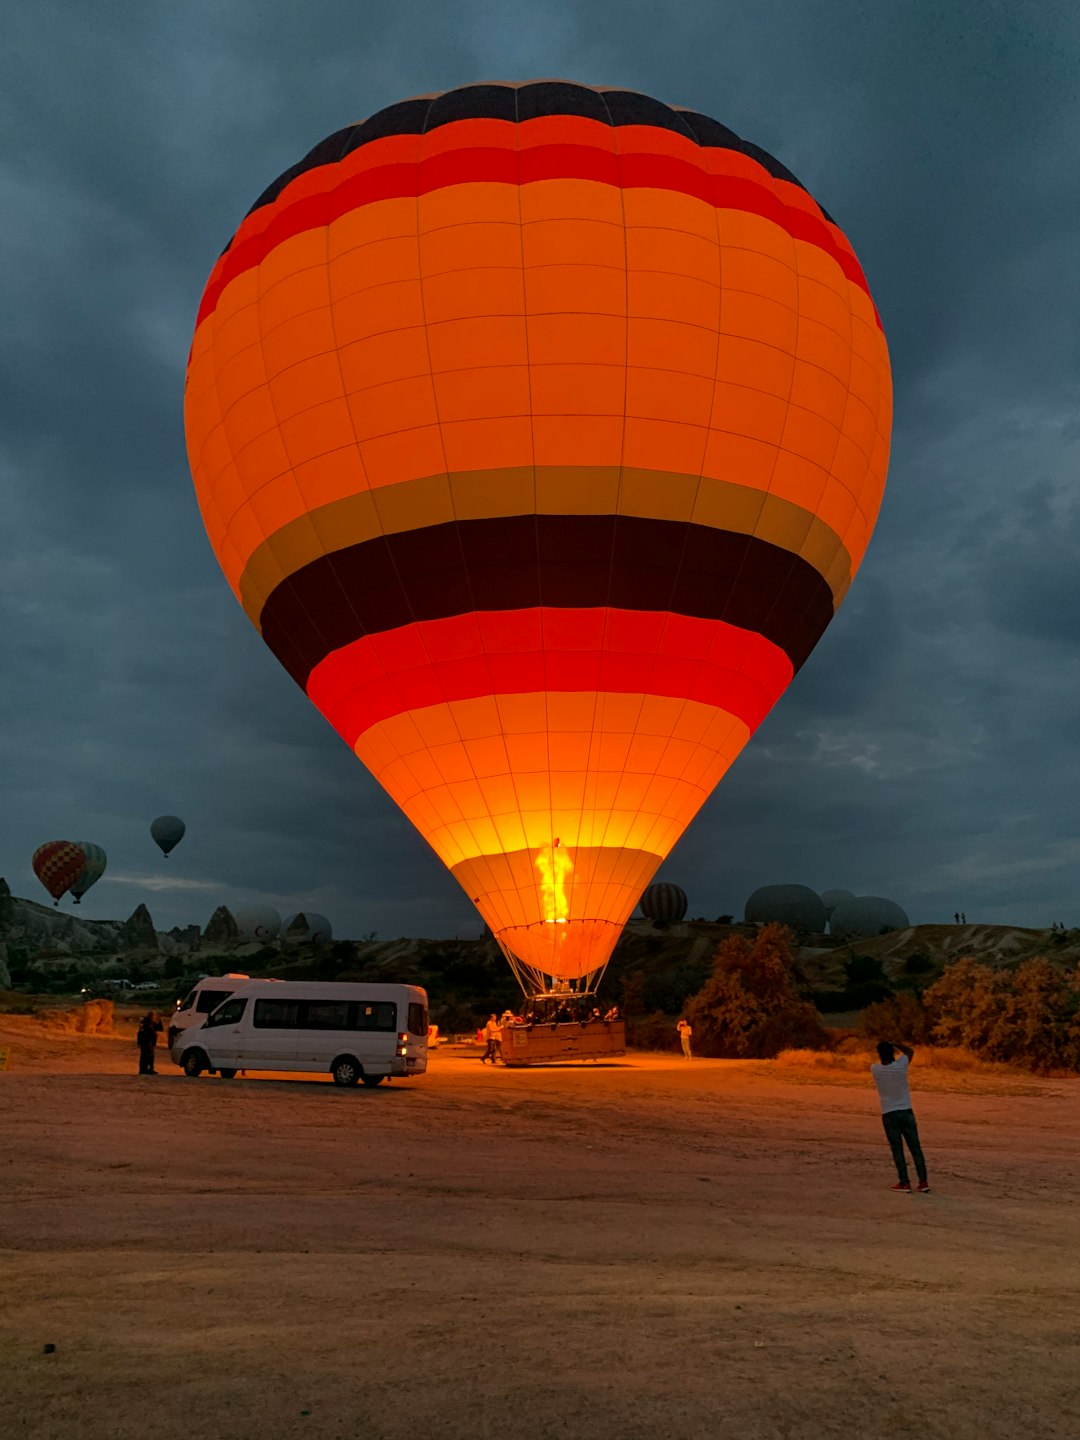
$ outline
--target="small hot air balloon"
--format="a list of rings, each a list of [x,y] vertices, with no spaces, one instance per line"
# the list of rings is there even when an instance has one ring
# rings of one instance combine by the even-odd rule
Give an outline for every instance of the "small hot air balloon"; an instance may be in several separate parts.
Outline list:
[[[652,875],[809,655],[848,590],[874,528],[886,476],[892,388],[885,334],[850,241],[783,163],[705,115],[622,90],[545,81],[475,85],[401,102],[327,137],[262,192],[212,270],[199,309],[186,375],[185,420],[189,456],[205,528],[232,589],[271,650],[428,841],[475,903],[522,982],[538,988],[591,988]]]
[[[76,904],[81,903],[81,897],[102,877],[107,865],[107,858],[103,848],[89,842],[78,842],[85,856],[83,868],[77,879],[69,888]]]
[[[655,923],[664,926],[681,922],[685,916],[688,904],[686,893],[679,886],[669,883],[655,883],[646,889],[641,898],[640,904],[643,915]]]
[[[58,840],[42,844],[32,855],[32,869],[54,900],[54,905],[58,905],[60,897],[78,881],[86,862],[84,850],[78,843],[65,840]]]
[[[186,829],[184,821],[178,817],[171,815],[162,815],[153,820],[150,829],[151,836],[166,858],[184,836]]]

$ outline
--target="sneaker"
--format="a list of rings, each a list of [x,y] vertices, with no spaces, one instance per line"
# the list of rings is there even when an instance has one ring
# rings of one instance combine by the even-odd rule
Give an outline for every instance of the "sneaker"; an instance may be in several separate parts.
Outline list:
[[[910,1194],[912,1193],[911,1185],[907,1182],[898,1182],[891,1187],[890,1187],[892,1191],[901,1193]]]
[[[917,1193],[922,1194],[926,1194],[930,1193],[930,1187],[928,1181],[920,1181],[916,1188]]]

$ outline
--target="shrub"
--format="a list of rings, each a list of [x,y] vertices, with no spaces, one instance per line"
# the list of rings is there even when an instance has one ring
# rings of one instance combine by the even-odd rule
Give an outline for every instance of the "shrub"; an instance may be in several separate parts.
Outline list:
[[[713,974],[688,1004],[686,1012],[694,1030],[694,1048],[698,1054],[739,1058],[771,1058],[785,1048],[827,1048],[828,1037],[813,1006],[798,995],[790,931],[776,923],[761,927],[752,943],[743,935],[734,935],[722,941],[715,952]]]
[[[628,1017],[625,1021],[626,1040],[629,1046],[636,1049],[658,1051],[670,1051],[676,1048],[677,1033],[673,1022],[670,1017],[659,1010],[647,1016]]]
[[[1035,957],[1012,971],[996,971],[966,958],[947,968],[939,980],[925,992],[924,1003],[932,1018],[934,1038],[947,1045],[964,1046],[983,1059],[1023,1065],[1040,1073],[1059,1068],[1080,1069],[1080,971],[1070,975],[1044,957]]]
[[[920,998],[912,994],[901,994],[877,1002],[867,1007],[859,1018],[859,1027],[863,1035],[872,1040],[898,1040],[913,1046],[931,1044],[933,1037],[933,1019]]]

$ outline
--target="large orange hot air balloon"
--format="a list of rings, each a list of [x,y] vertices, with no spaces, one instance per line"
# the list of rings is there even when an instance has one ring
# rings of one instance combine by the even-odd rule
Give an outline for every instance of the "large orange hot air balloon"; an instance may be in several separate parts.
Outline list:
[[[435,849],[477,905],[523,982],[588,988],[657,867],[807,657],[846,592],[875,524],[887,468],[891,397],[886,341],[862,271],[843,233],[782,164],[713,120],[629,92],[542,82],[475,86],[403,102],[331,135],[262,193],[213,270],[200,307],[187,376],[186,436],[204,522],[228,581],[271,649]]]

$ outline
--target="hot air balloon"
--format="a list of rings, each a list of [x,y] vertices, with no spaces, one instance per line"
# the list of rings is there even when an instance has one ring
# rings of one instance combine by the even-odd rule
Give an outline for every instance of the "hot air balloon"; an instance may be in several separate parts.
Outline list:
[[[707,116],[626,91],[547,81],[472,86],[401,102],[327,137],[260,194],[212,271],[199,310],[186,375],[188,453],[205,526],[232,589],[272,651],[428,841],[474,901],[525,988],[591,988],[651,876],[808,656],[846,593],[874,526],[885,479],[892,408],[886,340],[863,273],[845,236],[783,164]]]
[[[855,898],[854,892],[839,888],[822,891],[820,896],[827,920],[831,919],[832,914],[843,901],[851,900]]]
[[[784,924],[798,931],[820,933],[824,931],[826,914],[821,898],[811,888],[798,884],[775,884],[756,889],[747,900],[744,909],[745,919],[749,922]]]
[[[259,941],[267,943],[277,938],[281,927],[281,914],[272,906],[255,905],[236,910],[234,917],[242,940],[249,942]]]
[[[184,821],[178,817],[170,815],[163,815],[153,820],[150,827],[151,836],[166,858],[184,836],[186,829]]]
[[[310,911],[303,911],[288,916],[282,921],[281,931],[283,939],[288,943],[298,943],[303,940],[309,940],[319,943],[325,943],[332,938],[332,925],[328,918],[316,912]],[[297,920],[302,920],[304,925],[298,926],[291,937],[289,933]]]
[[[686,894],[679,886],[668,883],[654,883],[645,890],[640,902],[642,912],[647,919],[664,926],[681,922],[685,916],[688,903]]]
[[[85,857],[83,868],[77,879],[69,888],[76,904],[80,904],[82,896],[102,877],[107,865],[107,858],[103,848],[89,842],[77,842]]]
[[[32,869],[54,900],[54,906],[59,904],[60,897],[78,881],[87,859],[82,847],[78,843],[63,840],[44,843],[32,855]]]

